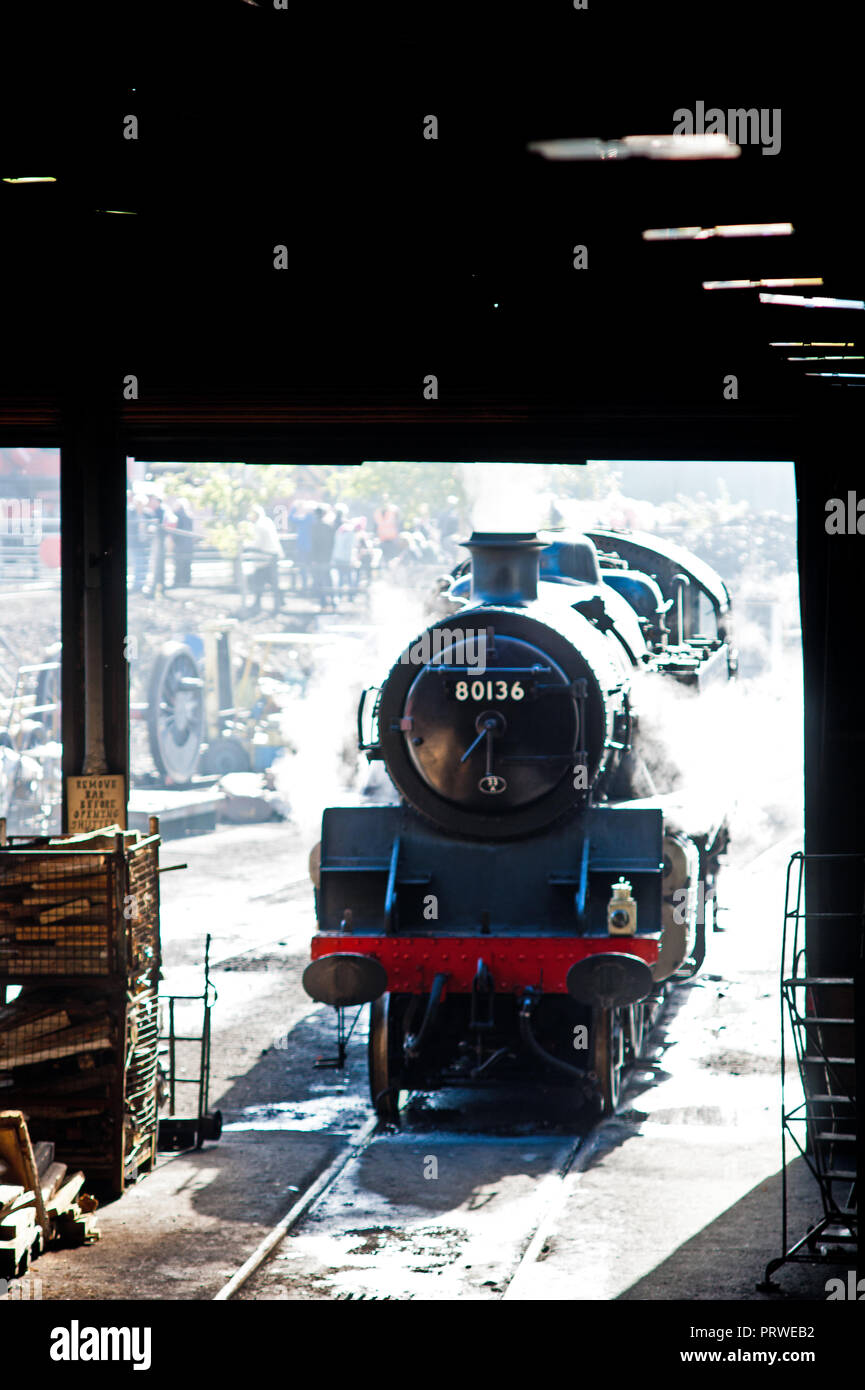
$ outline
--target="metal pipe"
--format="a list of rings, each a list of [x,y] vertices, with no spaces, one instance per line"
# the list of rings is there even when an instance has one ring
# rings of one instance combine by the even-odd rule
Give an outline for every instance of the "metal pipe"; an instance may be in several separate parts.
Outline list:
[[[175,1031],[174,996],[169,996],[169,1066],[170,1116],[175,1116],[175,1086],[176,1070],[175,1047]]]
[[[107,774],[108,768],[105,749],[103,640],[102,613],[102,559],[98,522],[94,514],[96,506],[95,490],[89,484],[85,499],[84,532],[84,582],[83,605],[84,633],[84,713],[85,741],[82,771],[84,775]]]
[[[673,582],[677,587],[676,594],[677,616],[677,645],[681,646],[685,642],[684,621],[684,591],[686,587],[690,587],[690,580],[688,576],[682,573],[678,573],[673,576]]]
[[[507,1047],[500,1047],[478,1066],[472,1069],[470,1075],[472,1079],[476,1079],[505,1057],[513,1055]]]
[[[548,1065],[552,1066],[568,1075],[572,1079],[577,1080],[584,1085],[589,1084],[586,1072],[563,1061],[549,1053],[539,1044],[531,1028],[530,1016],[532,1000],[526,997],[521,1005],[519,1017],[521,1039],[532,1052]]]
[[[448,977],[446,973],[437,973],[434,979],[428,1000],[424,1017],[419,1032],[415,1035],[407,1037],[405,1044],[405,1052],[407,1057],[415,1057],[419,1055],[423,1043],[431,1028],[439,1007],[443,990]]]

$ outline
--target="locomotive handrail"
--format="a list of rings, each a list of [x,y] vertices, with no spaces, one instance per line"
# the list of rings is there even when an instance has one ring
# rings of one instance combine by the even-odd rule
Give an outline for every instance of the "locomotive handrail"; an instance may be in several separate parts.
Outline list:
[[[373,694],[380,696],[381,692],[378,687],[368,687],[363,690],[358,706],[357,717],[357,728],[358,750],[362,752],[368,752],[378,750],[381,745],[375,740],[367,742],[365,738],[363,723],[368,697]],[[376,711],[374,707],[372,719],[375,718]],[[372,738],[372,725],[370,732]]]
[[[392,934],[395,929],[395,921],[397,897],[397,872],[400,844],[400,838],[398,834],[394,840],[390,861],[384,908],[384,928],[386,934]]]
[[[588,872],[591,837],[586,833],[583,840],[579,877],[579,884],[574,898],[577,921],[579,923],[583,922],[585,917],[586,900],[588,885]]]
[[[548,666],[535,665],[531,666],[495,666],[487,669],[494,671],[497,677],[515,675],[531,676],[551,674],[552,668]],[[484,675],[488,672],[486,667],[482,672],[478,665],[459,665],[433,661],[428,664],[431,670],[439,670],[446,675]],[[559,689],[569,689],[569,686],[560,686]]]

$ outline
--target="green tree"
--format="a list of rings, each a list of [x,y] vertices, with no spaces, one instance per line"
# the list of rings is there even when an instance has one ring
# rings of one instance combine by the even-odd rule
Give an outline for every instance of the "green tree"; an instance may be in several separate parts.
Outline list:
[[[462,472],[464,465],[457,463],[398,461],[369,461],[356,468],[340,470],[337,477],[331,469],[326,480],[331,500],[363,505],[368,511],[378,506],[387,498],[400,509],[404,520],[410,523],[426,504],[433,516],[446,508],[448,496],[456,496],[460,508],[464,507],[467,501]]]
[[[209,510],[212,515],[204,520],[203,533],[211,544],[226,556],[236,557],[251,534],[251,525],[247,519],[251,507],[257,503],[268,509],[274,500],[294,491],[296,470],[290,465],[249,465],[241,463],[204,463],[194,465],[178,476],[172,485],[171,494],[189,500],[195,511]]]

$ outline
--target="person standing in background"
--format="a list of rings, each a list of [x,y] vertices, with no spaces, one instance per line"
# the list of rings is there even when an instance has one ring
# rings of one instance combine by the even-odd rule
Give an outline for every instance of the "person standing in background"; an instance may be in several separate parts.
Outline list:
[[[459,511],[459,500],[454,494],[447,497],[447,507],[438,515],[438,527],[441,542],[447,553],[456,553],[457,548],[455,538],[461,527]]]
[[[371,581],[375,557],[375,552],[371,536],[367,530],[366,517],[360,517],[355,522],[356,537],[357,581],[359,586],[368,587]]]
[[[310,560],[310,540],[313,516],[310,504],[296,499],[288,516],[288,522],[295,534],[293,557],[294,567],[290,576],[292,587],[304,593],[311,585]]]
[[[173,536],[174,560],[174,568],[173,587],[188,587],[191,583],[191,562],[194,546],[193,533],[193,520],[186,503],[182,498],[175,503],[176,524]]]
[[[146,513],[148,534],[150,538],[150,565],[147,581],[141,592],[148,597],[164,595],[165,585],[166,530],[174,525],[174,514],[165,505],[157,491],[153,491],[150,495]]]
[[[385,563],[394,558],[399,552],[400,519],[398,509],[389,501],[389,497],[385,495],[382,505],[375,513],[374,517],[379,544],[382,552],[382,556]]]
[[[348,519],[344,514],[335,534],[331,559],[332,565],[337,577],[337,584],[342,593],[357,586],[358,551],[359,534],[357,521]]]
[[[282,608],[282,594],[280,589],[278,563],[283,553],[276,525],[260,505],[255,504],[247,516],[253,527],[251,542],[245,549],[254,559],[254,568],[249,587],[254,595],[253,604],[244,611],[244,616],[252,616],[261,611],[261,603],[264,589],[270,585],[274,600],[274,613]]]
[[[310,534],[310,561],[314,591],[323,607],[333,607],[330,577],[330,567],[334,541],[334,531],[325,518],[325,509],[320,506],[315,509]]]
[[[140,493],[132,492],[130,504],[127,508],[127,544],[129,557],[132,562],[132,592],[141,592],[144,588],[147,577],[147,569],[150,544],[147,529],[148,520],[145,499]]]

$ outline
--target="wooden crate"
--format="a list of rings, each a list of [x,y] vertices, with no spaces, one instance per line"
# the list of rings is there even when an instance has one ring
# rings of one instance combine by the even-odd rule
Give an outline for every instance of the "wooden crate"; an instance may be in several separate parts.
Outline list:
[[[157,1130],[156,1074],[157,1054],[157,990],[160,971],[158,833],[147,836],[110,827],[94,834],[37,841],[16,837],[0,848],[0,985],[21,984],[20,997],[0,1009],[0,1076],[13,1082],[0,1088],[3,1104],[25,1110],[33,1138],[54,1140],[58,1158],[118,1192],[155,1163]]]

